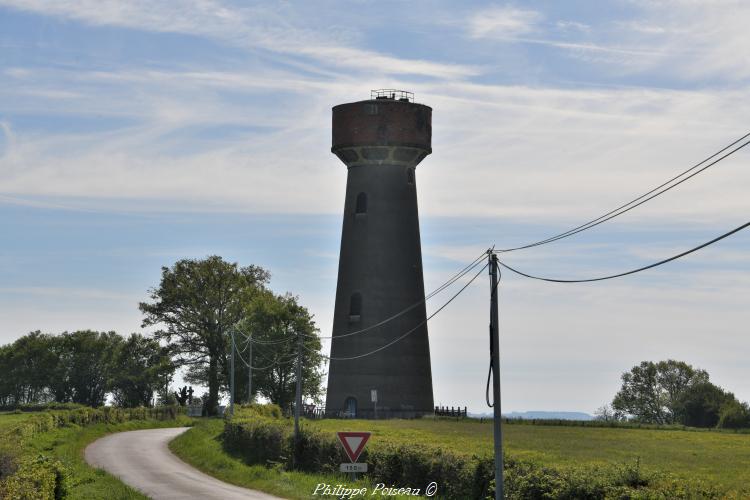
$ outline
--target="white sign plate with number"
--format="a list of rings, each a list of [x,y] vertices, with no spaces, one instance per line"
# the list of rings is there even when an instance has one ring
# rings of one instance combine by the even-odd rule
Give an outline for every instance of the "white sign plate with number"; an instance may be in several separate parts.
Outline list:
[[[368,463],[341,463],[340,468],[340,472],[367,472],[368,468],[367,467]]]

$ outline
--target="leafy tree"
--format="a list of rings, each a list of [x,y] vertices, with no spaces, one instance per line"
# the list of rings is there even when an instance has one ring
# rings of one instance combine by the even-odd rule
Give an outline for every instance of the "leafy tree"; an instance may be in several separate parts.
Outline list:
[[[622,385],[612,402],[613,409],[632,416],[637,420],[650,423],[663,424],[675,423],[679,417],[681,406],[680,396],[690,385],[708,381],[708,374],[703,370],[697,370],[686,363],[673,360],[668,360],[655,363],[646,360],[622,375]]]
[[[73,356],[69,343],[66,339],[65,335],[52,336],[48,345],[52,355],[56,360],[49,365],[50,375],[48,382],[49,392],[55,402],[63,403],[72,401],[72,389],[70,385],[69,376],[71,371],[70,366]]]
[[[50,348],[55,339],[50,335],[35,331],[21,337],[11,344],[3,347],[0,357],[0,371],[3,375],[0,384],[0,397],[6,404],[13,405],[46,402],[51,398],[48,387],[58,360]]]
[[[735,429],[742,428],[750,428],[750,406],[746,403],[741,403],[735,400],[725,403],[720,412],[718,424],[719,428]]]
[[[171,374],[174,370],[166,350],[160,346],[157,340],[135,333],[119,345],[114,357],[114,361],[111,371],[110,387],[115,405],[126,407],[150,406],[154,391],[159,388],[165,374]]]
[[[255,297],[246,309],[244,320],[239,324],[239,329],[254,340],[252,365],[262,369],[253,371],[253,394],[258,393],[283,408],[287,408],[294,401],[296,390],[296,363],[298,348],[297,341],[298,335],[302,335],[302,391],[303,399],[307,398],[319,401],[322,393],[321,385],[323,374],[320,368],[323,358],[318,352],[321,346],[317,328],[309,311],[298,303],[298,298],[289,294],[278,296],[270,292],[265,292]],[[240,362],[235,378],[239,400],[246,398],[247,390],[247,381],[246,368]]]
[[[0,372],[3,376],[0,376],[0,406],[11,406],[15,404],[14,395],[14,383],[11,360],[12,354],[12,345],[2,345],[0,348]]]
[[[67,355],[65,362],[70,393],[73,402],[94,407],[102,406],[105,402],[116,354],[124,340],[113,331],[107,332],[99,332],[87,330],[63,334]]]
[[[725,404],[736,401],[734,395],[707,381],[702,381],[691,385],[682,392],[679,397],[679,410],[680,422],[685,425],[696,427],[715,427],[719,421],[720,411]]]
[[[239,267],[236,263],[228,263],[218,256],[211,256],[203,260],[185,259],[176,262],[171,268],[163,267],[160,285],[150,291],[151,303],[141,303],[139,307],[145,316],[142,327],[158,326],[153,336],[168,343],[170,352],[176,365],[187,367],[186,381],[208,385],[209,389],[207,407],[210,414],[215,414],[222,380],[222,369],[225,364],[228,351],[228,329],[240,320],[244,309],[269,280],[270,274],[258,266]]]
[[[684,362],[671,360],[656,362],[657,382],[662,389],[666,396],[665,403],[668,419],[668,423],[675,423],[679,418],[680,413],[684,404],[682,401],[683,393],[691,387],[698,384],[708,383],[709,377],[708,373],[704,370],[700,369],[696,369]]]

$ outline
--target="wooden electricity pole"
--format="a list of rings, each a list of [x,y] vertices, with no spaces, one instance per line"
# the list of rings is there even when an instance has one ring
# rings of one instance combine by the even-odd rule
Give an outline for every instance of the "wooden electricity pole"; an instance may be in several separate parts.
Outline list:
[[[249,354],[248,353],[249,358],[248,363],[248,404],[252,404],[252,366],[253,350],[252,333],[250,333],[248,344]]]
[[[230,367],[230,415],[234,416],[234,404],[235,382],[235,342],[234,331],[230,329],[231,339],[231,344]]]
[[[491,286],[491,315],[490,319],[491,339],[491,358],[493,377],[494,443],[495,469],[495,500],[500,500],[504,499],[503,470],[503,444],[501,419],[500,363],[499,340],[498,286],[498,261],[496,253],[490,252],[489,259]]]
[[[295,404],[294,427],[294,445],[295,447],[293,455],[293,464],[296,468],[296,456],[299,446],[299,421],[302,399],[301,395],[302,381],[302,372],[301,368],[302,358],[302,333],[301,330],[298,334],[298,347],[296,371],[296,387]]]

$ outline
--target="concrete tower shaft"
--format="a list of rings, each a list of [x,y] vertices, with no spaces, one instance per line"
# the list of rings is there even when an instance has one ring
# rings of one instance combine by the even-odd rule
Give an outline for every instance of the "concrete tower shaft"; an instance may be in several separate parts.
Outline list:
[[[410,417],[434,412],[428,335],[424,303],[382,326],[354,335],[339,337],[372,326],[424,300],[424,290],[417,199],[415,168],[431,151],[431,108],[405,99],[380,98],[340,105],[333,108],[333,152],[346,164],[348,169],[331,352],[331,358],[353,357],[372,351],[387,344],[412,329],[417,328],[403,340],[375,354],[354,360],[331,360],[326,405],[328,414],[353,413],[362,418],[374,417],[375,407],[371,400],[371,390],[377,390],[377,411],[379,417]]]

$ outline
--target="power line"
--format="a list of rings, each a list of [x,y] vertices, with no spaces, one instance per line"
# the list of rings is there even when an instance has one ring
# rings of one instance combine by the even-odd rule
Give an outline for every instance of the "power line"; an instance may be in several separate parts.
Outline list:
[[[254,370],[264,370],[272,367],[278,365],[284,364],[295,358],[296,354],[291,358],[281,361],[277,359],[268,366],[260,367],[251,366],[249,362],[244,359],[240,351],[236,347],[236,342],[235,345],[235,351],[239,358],[245,366]],[[234,336],[234,332],[230,331],[230,335]]]
[[[415,303],[401,311],[375,324],[360,330],[339,335],[334,338],[342,338],[367,332],[379,327],[395,319],[420,306],[452,285],[476,267],[487,253],[483,252],[469,264],[453,275],[446,281],[433,291],[425,296],[425,298]],[[243,334],[248,341],[258,345],[274,345],[296,340],[296,336],[288,337],[280,340],[264,341],[251,338]],[[322,339],[333,339],[334,336],[317,336],[302,334],[308,337]]]
[[[565,232],[536,242],[517,247],[497,250],[498,253],[505,253],[523,249],[531,248],[553,242],[592,228],[600,224],[625,213],[655,198],[679,185],[702,172],[748,145],[750,141],[748,141],[689,175],[663,190],[659,191],[660,189],[694,170],[713,158],[721,154],[750,136],[750,132],[722,149],[683,172],[644,194],[617,208],[599,217]]]
[[[500,265],[512,272],[525,277],[542,281],[562,283],[577,283],[599,281],[611,279],[633,274],[659,266],[678,259],[711,245],[740,231],[750,226],[750,221],[724,234],[698,246],[674,256],[652,264],[636,269],[630,271],[603,277],[586,279],[572,280],[556,279],[534,276],[513,268],[502,262],[498,261]]]
[[[317,338],[324,339],[342,338],[367,332],[379,327],[403,315],[421,305],[447,288],[474,269],[479,264],[486,254],[484,252],[470,264],[457,273],[442,285],[428,295],[422,300],[410,306],[396,314],[366,328],[356,331],[333,336],[320,336]]]
[[[402,340],[425,324],[447,306],[470,285],[474,282],[479,275],[487,268],[488,264],[486,264],[469,281],[455,294],[444,304],[428,317],[413,328],[390,342],[378,348],[364,354],[350,357],[332,357],[317,353],[325,359],[336,361],[341,361],[359,359],[379,352],[389,347]],[[305,346],[305,349],[315,352],[309,348]]]

